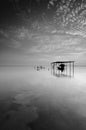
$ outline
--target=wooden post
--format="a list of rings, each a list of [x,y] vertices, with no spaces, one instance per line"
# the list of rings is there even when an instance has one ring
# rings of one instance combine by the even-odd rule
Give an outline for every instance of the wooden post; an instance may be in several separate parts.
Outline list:
[[[56,65],[56,74],[58,74],[57,67],[57,62]]]
[[[67,62],[66,65],[66,70],[65,68],[66,72],[66,77],[67,75]]]
[[[70,63],[70,78],[71,76],[71,61]]]
[[[74,60],[73,62],[73,78],[74,76]]]

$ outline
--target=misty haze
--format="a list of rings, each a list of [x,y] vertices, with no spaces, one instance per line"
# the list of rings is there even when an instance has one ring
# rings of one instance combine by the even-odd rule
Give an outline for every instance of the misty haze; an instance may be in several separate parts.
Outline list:
[[[0,0],[0,130],[86,130],[86,1],[84,0]]]

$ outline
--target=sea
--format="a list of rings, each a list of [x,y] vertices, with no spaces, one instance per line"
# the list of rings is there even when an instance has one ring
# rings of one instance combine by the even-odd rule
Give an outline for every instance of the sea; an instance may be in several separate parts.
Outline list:
[[[74,76],[71,77],[67,76],[58,76],[54,75],[51,73],[51,69],[46,67],[45,69],[39,70],[33,67],[23,66],[0,66],[0,130],[86,130],[86,67],[75,67],[74,72]]]

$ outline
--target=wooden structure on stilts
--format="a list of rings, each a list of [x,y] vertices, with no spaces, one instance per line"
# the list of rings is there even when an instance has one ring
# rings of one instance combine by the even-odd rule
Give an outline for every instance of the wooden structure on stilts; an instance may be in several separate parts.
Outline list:
[[[56,76],[59,77],[74,77],[74,61],[55,61],[57,62],[52,62],[51,65],[51,73]]]

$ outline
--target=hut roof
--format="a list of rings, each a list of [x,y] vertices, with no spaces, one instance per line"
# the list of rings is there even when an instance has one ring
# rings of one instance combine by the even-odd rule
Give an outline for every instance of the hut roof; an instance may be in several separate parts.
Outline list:
[[[58,61],[54,62],[51,62],[51,64],[60,63],[74,63],[76,61]]]

